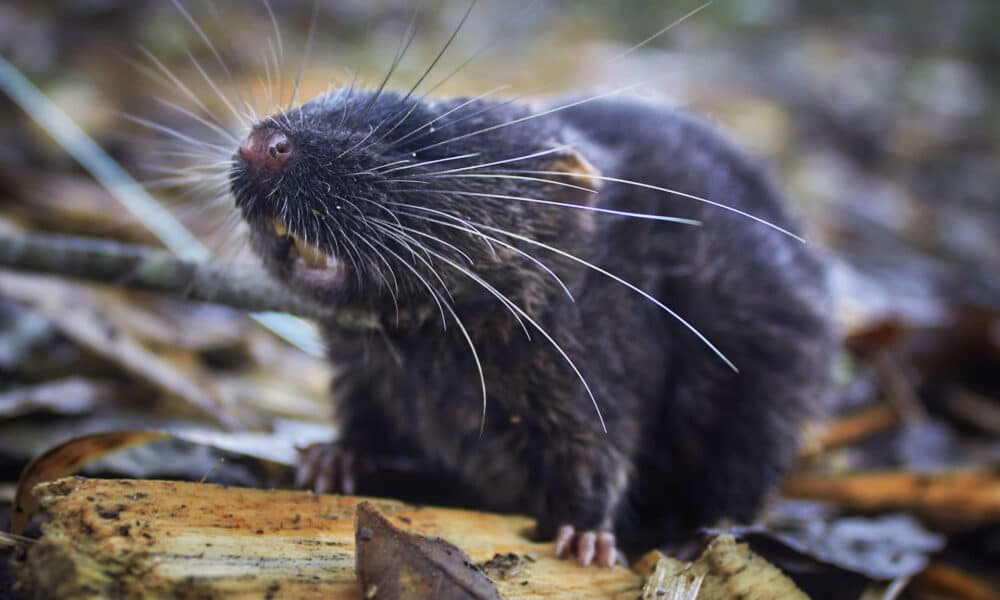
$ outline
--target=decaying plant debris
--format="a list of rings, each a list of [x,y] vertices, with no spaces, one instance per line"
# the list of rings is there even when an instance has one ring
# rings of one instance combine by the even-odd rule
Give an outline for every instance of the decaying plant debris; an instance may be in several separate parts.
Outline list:
[[[648,576],[643,588],[642,600],[694,600],[726,600],[732,598],[742,598],[748,600],[766,600],[774,598],[782,598],[790,600],[806,600],[807,596],[788,578],[767,561],[756,555],[744,544],[737,544],[731,535],[722,535],[715,539],[693,563],[686,564],[655,552],[646,557],[636,568]]]

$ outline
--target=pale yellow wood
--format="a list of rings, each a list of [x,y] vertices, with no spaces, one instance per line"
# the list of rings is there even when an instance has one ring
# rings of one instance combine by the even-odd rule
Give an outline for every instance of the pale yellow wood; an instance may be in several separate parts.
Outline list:
[[[183,482],[67,478],[36,487],[42,505],[52,520],[44,526],[44,537],[32,547],[18,575],[36,597],[170,597],[193,598],[235,597],[252,598],[360,598],[354,574],[354,508],[361,498],[288,491],[253,490]],[[446,538],[480,564],[499,554],[513,553],[523,558],[507,579],[494,578],[502,598],[609,598],[633,600],[640,595],[641,577],[626,568],[584,568],[554,558],[552,543],[533,543],[526,537],[534,523],[528,518],[457,510],[410,506],[395,501],[373,500],[374,505],[401,528],[421,534]]]

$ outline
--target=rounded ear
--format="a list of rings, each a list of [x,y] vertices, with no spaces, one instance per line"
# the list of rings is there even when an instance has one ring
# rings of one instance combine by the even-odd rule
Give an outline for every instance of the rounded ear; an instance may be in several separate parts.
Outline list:
[[[567,174],[569,183],[586,187],[594,191],[599,191],[603,184],[600,171],[577,150],[572,148],[567,148],[552,155],[553,161],[550,165],[549,170]]]
[[[550,189],[548,199],[582,207],[596,206],[599,202],[599,193],[603,183],[600,172],[581,152],[573,148],[562,148],[552,154],[544,171],[555,175],[542,176],[556,183]],[[594,231],[596,226],[595,213],[589,210],[572,210],[564,213],[575,220],[576,225],[573,229],[581,233]]]

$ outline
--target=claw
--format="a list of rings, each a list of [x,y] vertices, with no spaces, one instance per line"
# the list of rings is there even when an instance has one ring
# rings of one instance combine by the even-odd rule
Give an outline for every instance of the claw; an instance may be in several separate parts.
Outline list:
[[[624,556],[617,550],[615,536],[609,532],[602,532],[597,535],[596,560],[597,564],[603,566],[610,566],[620,564],[627,566]]]
[[[573,526],[564,524],[558,528],[555,543],[555,553],[558,558],[565,558],[574,559],[582,566],[586,567],[592,564],[604,567],[619,565],[628,566],[624,554],[617,550],[615,536],[612,532],[587,530],[579,533]]]
[[[596,534],[591,531],[587,531],[579,536],[577,544],[577,560],[580,565],[584,567],[590,566],[595,554]]]
[[[365,468],[355,450],[338,443],[331,444],[316,444],[299,451],[299,467],[296,474],[295,482],[297,487],[309,488],[318,493],[331,493],[354,494],[355,484],[360,469]]]
[[[564,525],[559,528],[555,543],[555,553],[558,558],[564,558],[568,549],[572,547],[572,543],[575,533],[575,529],[569,525]]]

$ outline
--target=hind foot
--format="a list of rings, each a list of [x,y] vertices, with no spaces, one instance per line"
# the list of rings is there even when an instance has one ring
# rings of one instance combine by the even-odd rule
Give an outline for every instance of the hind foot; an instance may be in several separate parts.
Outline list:
[[[311,489],[317,493],[330,493],[353,494],[359,477],[367,472],[363,454],[356,448],[340,442],[314,444],[299,450],[299,461],[295,481],[296,487]]]
[[[615,538],[613,533],[606,531],[596,531],[592,530],[578,531],[572,525],[564,524],[558,528],[555,544],[555,551],[558,558],[574,559],[582,566],[586,567],[593,563],[599,566],[608,567],[615,565],[628,566],[624,556],[616,547]]]

